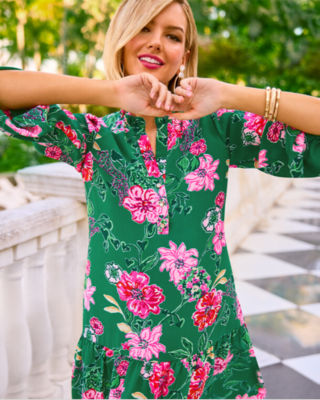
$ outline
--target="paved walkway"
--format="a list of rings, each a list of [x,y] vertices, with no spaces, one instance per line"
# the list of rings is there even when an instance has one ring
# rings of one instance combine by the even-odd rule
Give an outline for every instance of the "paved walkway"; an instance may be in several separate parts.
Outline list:
[[[320,178],[315,179],[295,179],[293,187],[288,190],[260,223],[256,230],[249,235],[240,248],[231,258],[236,281],[237,290],[251,338],[253,342],[258,360],[267,389],[267,398],[274,399],[301,399],[320,399]]]

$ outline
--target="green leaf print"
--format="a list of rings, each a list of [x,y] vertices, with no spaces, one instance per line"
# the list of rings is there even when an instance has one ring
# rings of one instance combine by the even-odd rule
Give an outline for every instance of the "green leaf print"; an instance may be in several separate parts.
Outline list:
[[[193,345],[191,341],[185,337],[182,337],[181,339],[181,343],[182,345],[191,356],[193,353]]]
[[[177,161],[177,165],[179,169],[185,172],[186,171],[187,171],[190,165],[190,162],[188,158],[184,156],[182,157]]]
[[[198,352],[204,351],[203,350],[206,346],[206,345],[208,338],[207,331],[204,331],[204,332],[200,337],[198,341]]]
[[[181,359],[189,356],[189,353],[182,349],[177,349],[179,350],[170,351],[167,353],[178,359],[178,360],[182,360]]]
[[[111,237],[110,241],[115,250],[118,250],[120,247],[120,241],[118,239],[112,238]]]
[[[290,173],[292,177],[302,177],[303,175],[304,168],[303,167],[303,156],[300,155],[290,163],[289,166]]]

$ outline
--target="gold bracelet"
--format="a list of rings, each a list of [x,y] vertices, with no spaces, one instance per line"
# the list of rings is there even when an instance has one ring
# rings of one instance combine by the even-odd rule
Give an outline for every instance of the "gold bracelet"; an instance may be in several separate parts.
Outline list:
[[[269,111],[268,117],[268,121],[271,121],[273,118],[274,113],[275,109],[276,99],[277,91],[276,93],[276,88],[272,88],[271,93],[271,99]]]
[[[275,111],[273,117],[273,122],[275,122],[277,118],[279,106],[280,98],[281,94],[281,90],[279,89],[277,89],[277,95],[276,102]]]
[[[268,85],[268,87],[266,87],[266,104],[264,117],[265,119],[268,118],[269,109],[270,103],[270,99],[271,89]]]

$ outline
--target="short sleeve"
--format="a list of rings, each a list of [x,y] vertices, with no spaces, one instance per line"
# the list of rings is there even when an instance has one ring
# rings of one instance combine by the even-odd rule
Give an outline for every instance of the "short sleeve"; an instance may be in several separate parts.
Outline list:
[[[268,174],[281,177],[316,177],[320,176],[320,136],[309,134],[277,121],[273,122],[267,120],[261,116],[247,112],[222,109],[211,115],[214,122],[223,133],[229,156],[230,167],[249,168],[256,168]]]
[[[62,109],[59,105],[39,105],[30,109],[10,110],[0,110],[0,132],[18,139],[32,142],[37,151],[50,158],[65,162],[75,167],[77,171],[82,173],[83,180],[87,181],[92,179],[92,148],[96,134],[100,127],[100,119],[90,114],[74,114],[67,110]]]

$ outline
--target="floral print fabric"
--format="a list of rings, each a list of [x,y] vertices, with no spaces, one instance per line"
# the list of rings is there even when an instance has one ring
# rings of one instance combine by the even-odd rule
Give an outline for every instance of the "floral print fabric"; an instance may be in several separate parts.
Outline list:
[[[85,399],[156,398],[237,398],[264,398],[266,393],[236,292],[224,234],[224,216],[228,168],[257,168],[272,175],[288,177],[320,176],[320,138],[294,129],[279,122],[272,123],[257,115],[245,112],[222,109],[200,120],[182,121],[157,118],[156,156],[152,151],[143,120],[123,110],[101,118],[88,114],[74,114],[55,106],[36,106],[32,110],[0,111],[0,130],[8,135],[33,142],[38,150],[50,157],[69,163],[82,173],[86,191],[90,238],[83,294],[83,330],[76,349],[72,371],[72,397]]]

